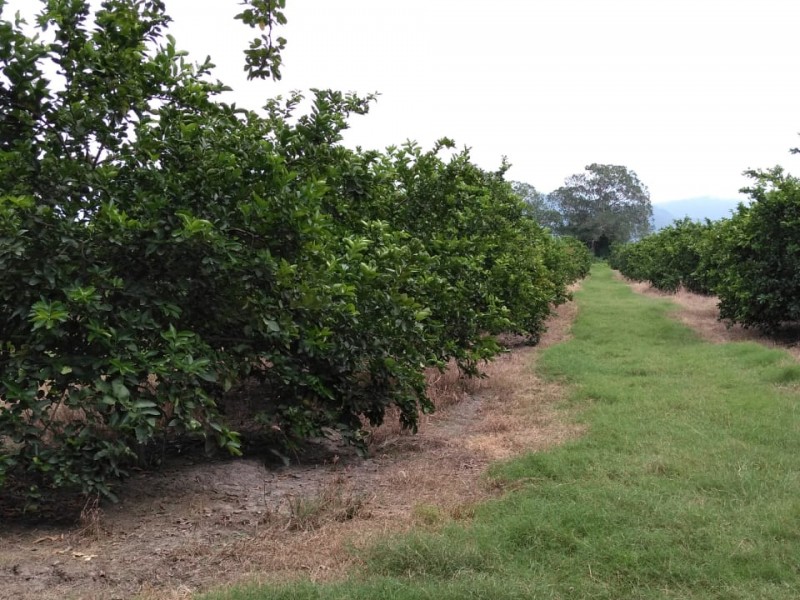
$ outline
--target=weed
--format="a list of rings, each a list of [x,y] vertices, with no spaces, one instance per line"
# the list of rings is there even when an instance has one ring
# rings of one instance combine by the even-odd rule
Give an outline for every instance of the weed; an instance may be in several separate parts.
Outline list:
[[[440,507],[428,504],[418,504],[413,507],[412,512],[412,517],[415,523],[427,527],[432,527],[441,524],[446,518]]]
[[[79,519],[79,530],[76,532],[78,537],[97,540],[103,535],[104,531],[102,523],[103,512],[99,505],[100,500],[98,494],[88,496],[81,511]]]
[[[328,522],[341,522],[351,520],[361,513],[368,499],[367,494],[357,493],[349,489],[337,478],[318,493],[311,496],[291,496],[287,498],[288,516],[286,524],[286,529],[306,531],[317,529]]]

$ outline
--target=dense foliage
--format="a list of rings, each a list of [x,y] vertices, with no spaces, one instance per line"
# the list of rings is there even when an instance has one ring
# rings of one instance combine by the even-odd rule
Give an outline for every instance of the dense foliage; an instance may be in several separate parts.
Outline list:
[[[522,182],[514,181],[510,183],[515,193],[522,198],[526,205],[526,212],[530,216],[538,223],[554,232],[560,232],[563,226],[563,218],[557,207],[549,195],[538,191],[533,185]]]
[[[682,285],[691,291],[716,294],[719,298],[720,318],[749,327],[756,327],[766,331],[774,331],[784,325],[800,321],[800,180],[777,169],[749,172],[755,183],[745,190],[752,198],[750,205],[740,205],[732,218],[704,224],[682,221],[636,243],[615,248],[610,259],[612,266],[633,279],[650,281],[656,288],[673,291]]]
[[[565,286],[589,275],[594,259],[592,254],[584,243],[576,238],[565,236],[555,237],[553,247],[548,255],[550,259],[551,270],[556,277],[560,277],[560,282]]]
[[[724,253],[717,251],[720,273],[720,278],[715,290],[720,299],[720,316],[731,321],[772,331],[787,323],[800,321],[800,180],[776,168],[768,171],[750,172],[756,184],[747,190],[753,200],[749,208],[741,208],[726,227],[720,229],[719,236],[715,243],[723,245]]]
[[[109,484],[159,441],[190,435],[233,453],[241,452],[240,435],[228,425],[222,401],[243,386],[257,384],[258,424],[291,440],[337,431],[357,444],[365,420],[378,425],[390,405],[398,408],[402,425],[414,429],[420,411],[433,409],[424,386],[424,368],[455,360],[467,374],[502,350],[491,334],[511,331],[537,340],[552,305],[564,300],[568,283],[588,272],[588,253],[569,239],[555,239],[526,213],[525,205],[499,173],[475,167],[466,151],[446,157],[447,139],[427,153],[412,144],[379,152],[346,149],[339,142],[350,115],[368,112],[370,98],[316,90],[305,113],[301,95],[269,101],[263,113],[244,111],[215,98],[225,87],[210,79],[211,64],[191,65],[163,30],[168,20],[161,1],[107,0],[95,14],[83,0],[46,2],[37,24],[53,41],[27,35],[24,24],[0,20],[0,270],[0,486],[23,479],[32,498],[61,486],[112,495]],[[280,56],[256,44],[247,61],[253,77],[276,72]],[[279,22],[282,2],[254,2]],[[265,22],[246,10],[242,20],[257,27]]]
[[[686,217],[635,243],[613,247],[609,258],[610,264],[630,278],[651,283],[655,288],[665,291],[673,292],[682,287],[696,293],[707,294],[711,292],[705,271],[706,263],[704,259],[709,251],[708,233],[713,226],[710,222],[700,224]]]

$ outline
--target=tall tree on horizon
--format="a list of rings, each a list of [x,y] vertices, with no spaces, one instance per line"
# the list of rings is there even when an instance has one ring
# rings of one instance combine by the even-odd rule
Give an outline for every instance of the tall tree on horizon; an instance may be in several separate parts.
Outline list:
[[[526,214],[532,218],[540,225],[554,231],[558,231],[562,226],[562,220],[561,215],[550,196],[537,190],[533,185],[524,182],[514,181],[510,182],[513,192],[524,201],[525,205]]]
[[[592,163],[585,168],[586,173],[580,173],[567,177],[564,185],[553,192],[550,196],[551,201],[562,217],[563,221],[558,233],[574,236],[584,242],[598,256],[606,256],[612,244],[625,242],[643,237],[651,230],[652,207],[648,189],[639,179],[635,172],[623,166]]]

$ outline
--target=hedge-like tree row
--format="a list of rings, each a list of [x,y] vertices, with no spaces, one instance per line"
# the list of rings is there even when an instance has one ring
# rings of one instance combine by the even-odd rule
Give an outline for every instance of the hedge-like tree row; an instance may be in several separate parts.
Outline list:
[[[610,258],[611,265],[630,278],[649,282],[658,289],[673,291],[682,286],[694,292],[717,295],[719,299],[720,319],[771,332],[785,325],[800,321],[800,181],[778,167],[771,170],[748,172],[755,184],[745,190],[752,199],[748,205],[741,204],[731,218],[703,224],[683,220],[637,242],[615,248]]]
[[[510,331],[537,340],[551,307],[567,298],[566,285],[587,273],[590,256],[580,243],[554,238],[526,214],[525,206],[499,172],[482,171],[445,139],[429,152],[411,144],[381,152],[351,150],[339,144],[350,114],[367,112],[371,99],[316,90],[305,113],[300,95],[269,102],[263,114],[242,110],[215,98],[224,86],[209,79],[210,64],[193,66],[162,31],[168,21],[161,2],[113,0],[93,15],[82,1],[48,3],[37,25],[53,37],[46,43],[26,33],[23,24],[0,20],[0,292],[0,487],[23,480],[32,499],[62,486],[113,497],[112,484],[157,442],[190,435],[233,453],[241,453],[240,435],[232,429],[221,407],[243,386],[256,386],[259,424],[292,440],[336,431],[358,444],[364,423],[380,424],[389,406],[397,406],[403,426],[415,428],[419,412],[434,409],[426,395],[424,369],[454,360],[468,375],[502,350],[493,335]],[[53,84],[46,74],[58,71],[60,79]]]

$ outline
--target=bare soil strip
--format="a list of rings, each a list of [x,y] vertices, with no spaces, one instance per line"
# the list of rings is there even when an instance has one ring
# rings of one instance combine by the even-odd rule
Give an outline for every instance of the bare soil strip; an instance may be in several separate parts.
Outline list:
[[[659,291],[647,283],[631,281],[616,273],[617,278],[626,282],[634,292],[654,297],[671,299],[680,308],[674,314],[676,318],[696,331],[705,340],[714,343],[721,343],[741,341],[753,341],[769,347],[785,349],[800,361],[800,343],[796,340],[780,340],[762,334],[757,330],[744,328],[739,325],[731,326],[719,320],[718,299],[714,296],[704,296],[681,289],[675,293],[670,293]]]
[[[4,524],[0,536],[0,599],[39,600],[74,598],[113,599],[134,598],[181,599],[211,587],[243,580],[278,581],[301,577],[322,581],[341,577],[357,560],[350,548],[364,546],[377,536],[418,526],[437,527],[448,521],[470,518],[476,503],[500,492],[482,476],[488,463],[527,451],[544,449],[581,434],[555,406],[565,393],[558,385],[538,379],[532,370],[540,349],[566,338],[577,309],[573,302],[559,307],[539,347],[518,347],[486,367],[488,378],[464,383],[453,372],[431,374],[432,393],[444,407],[424,418],[418,435],[409,435],[392,423],[374,431],[371,457],[363,460],[347,449],[322,446],[316,452],[280,469],[255,459],[216,461],[183,459],[154,472],[140,472],[125,484],[119,505],[85,508],[81,525],[65,528],[39,526],[35,528]]]

